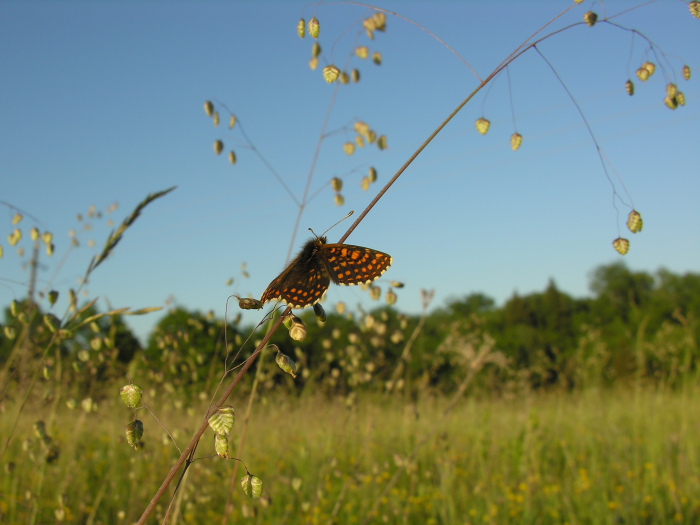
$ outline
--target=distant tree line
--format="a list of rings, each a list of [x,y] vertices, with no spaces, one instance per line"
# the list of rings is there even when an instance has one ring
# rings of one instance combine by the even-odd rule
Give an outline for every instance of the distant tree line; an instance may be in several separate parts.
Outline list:
[[[574,298],[558,289],[552,280],[543,292],[513,296],[500,307],[487,295],[475,294],[450,300],[445,306],[423,316],[407,315],[387,306],[368,312],[328,313],[326,323],[319,323],[310,308],[300,313],[308,331],[304,341],[293,341],[285,330],[277,331],[268,350],[241,387],[245,391],[256,377],[265,391],[282,389],[302,395],[321,392],[330,395],[348,395],[362,391],[419,395],[425,393],[445,394],[454,391],[470,373],[474,375],[474,390],[479,395],[497,395],[521,389],[573,389],[637,381],[676,388],[697,378],[700,329],[700,274],[677,275],[662,269],[654,274],[632,271],[621,263],[598,267],[591,276],[591,298]],[[64,334],[45,359],[45,377],[56,377],[77,394],[99,396],[106,385],[112,388],[114,381],[123,382],[127,373],[142,385],[185,396],[208,392],[220,381],[227,355],[224,322],[217,316],[175,307],[160,320],[143,348],[119,316],[106,316]],[[35,305],[24,302],[7,309],[0,341],[0,359],[5,379],[19,383],[28,380],[31,361],[39,358],[56,327]],[[250,353],[264,332],[264,325],[246,342],[253,329],[235,320],[226,328],[230,365],[233,355],[241,349],[236,365]],[[299,376],[294,381],[273,363],[278,350],[297,362]],[[85,316],[97,313],[91,307]]]

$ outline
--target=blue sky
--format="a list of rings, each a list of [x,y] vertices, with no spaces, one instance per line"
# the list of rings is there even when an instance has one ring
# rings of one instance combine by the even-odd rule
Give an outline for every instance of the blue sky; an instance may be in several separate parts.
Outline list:
[[[58,289],[64,299],[111,231],[105,218],[78,222],[76,215],[120,205],[109,217],[118,225],[147,194],[177,185],[177,190],[147,208],[105,263],[94,274],[87,288],[90,297],[99,296],[101,308],[159,306],[167,302],[222,315],[228,294],[258,297],[284,266],[296,219],[297,206],[245,142],[238,128],[229,133],[224,112],[217,129],[202,110],[205,99],[227,105],[236,115],[250,140],[300,199],[335,88],[308,67],[313,40],[296,36],[297,20],[317,16],[321,23],[321,63],[360,68],[361,82],[339,88],[310,190],[317,195],[307,205],[293,251],[298,249],[312,227],[319,235],[353,208],[358,214],[437,125],[477,86],[477,80],[458,58],[427,33],[399,18],[388,17],[388,30],[368,42],[356,23],[369,13],[365,7],[340,3],[313,5],[300,2],[5,2],[0,2],[0,160],[1,200],[24,211],[24,250],[31,251],[27,233],[32,226],[55,233],[56,255],[41,260],[40,289]],[[621,232],[633,242],[625,261],[634,270],[700,271],[699,89],[695,77],[688,83],[679,76],[684,62],[700,73],[700,25],[682,1],[659,1],[614,19],[617,23],[640,30],[667,54],[666,73],[686,95],[687,105],[673,112],[663,105],[666,81],[661,69],[644,85],[635,78],[636,94],[629,98],[623,85],[646,58],[649,48],[643,38],[607,25],[580,25],[542,43],[539,47],[574,94],[604,151],[646,222],[643,232],[634,236],[623,227],[629,207],[613,207],[612,190],[582,119],[544,61],[531,50],[509,67],[516,123],[511,116],[507,76],[498,77],[490,91],[478,94],[414,163],[347,241],[391,253],[395,263],[383,279],[404,281],[397,307],[417,313],[421,288],[436,289],[435,303],[481,291],[501,303],[513,294],[541,291],[550,278],[572,296],[587,295],[590,270],[621,259],[610,244]],[[382,3],[376,5],[402,14],[441,37],[484,78],[531,34],[571,4],[565,0]],[[1,205],[0,306],[25,295],[28,276],[23,260],[7,241],[14,209]],[[365,147],[349,158],[341,148],[357,118],[388,137],[389,150]],[[331,287],[327,302],[372,305],[364,292],[355,287]],[[603,3],[583,2],[551,26],[553,30],[577,22],[591,8],[603,15]],[[358,42],[382,53],[382,66],[348,56]],[[235,167],[213,153],[212,143],[219,138],[238,153]],[[344,178],[345,207],[336,207],[328,182],[333,175]],[[128,320],[140,336],[145,336],[161,314]],[[380,177],[368,192],[360,190],[360,179],[374,165]],[[611,0],[604,4],[609,16],[641,2]],[[473,122],[483,114],[493,123],[487,136],[478,135]],[[508,138],[516,129],[525,137],[520,151],[511,151]],[[82,246],[71,250],[69,230],[76,230]],[[331,243],[344,232],[348,221],[328,234]],[[251,278],[240,275],[244,261]]]

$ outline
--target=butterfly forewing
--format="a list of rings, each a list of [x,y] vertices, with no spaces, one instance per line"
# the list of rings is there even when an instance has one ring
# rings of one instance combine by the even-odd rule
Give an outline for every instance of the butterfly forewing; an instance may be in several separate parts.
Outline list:
[[[293,307],[302,308],[320,301],[332,281],[338,284],[351,285],[372,282],[381,276],[391,265],[392,259],[388,254],[367,248],[342,244],[327,244],[325,236],[307,241],[300,253],[280,275],[272,281],[261,298],[262,302],[280,299]]]

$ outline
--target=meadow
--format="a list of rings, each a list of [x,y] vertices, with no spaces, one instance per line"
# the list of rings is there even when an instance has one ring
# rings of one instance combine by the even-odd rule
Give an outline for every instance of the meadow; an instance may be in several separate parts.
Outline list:
[[[414,403],[394,398],[368,395],[355,398],[264,398],[249,423],[247,443],[242,457],[250,471],[264,480],[263,498],[253,502],[239,490],[238,478],[231,480],[235,462],[214,456],[212,431],[205,434],[179,493],[173,523],[405,523],[409,524],[532,523],[696,523],[700,519],[699,394],[695,385],[676,391],[636,387],[568,393],[533,394],[494,399],[465,398],[445,416],[445,398],[428,398]],[[143,449],[133,450],[124,439],[124,408],[115,392],[114,399],[102,401],[87,414],[84,408],[45,404],[24,411],[11,447],[0,487],[0,515],[3,523],[128,523],[136,521],[178,453],[167,434],[142,413],[147,426]],[[199,423],[206,404],[199,406],[177,403],[164,408],[158,418],[178,442],[184,442]],[[33,427],[37,420],[44,420],[59,448],[57,457],[47,462],[46,450]],[[17,405],[4,403],[0,434],[6,436]],[[230,494],[234,511],[225,519],[223,509]],[[154,515],[161,519],[167,502],[162,501]]]

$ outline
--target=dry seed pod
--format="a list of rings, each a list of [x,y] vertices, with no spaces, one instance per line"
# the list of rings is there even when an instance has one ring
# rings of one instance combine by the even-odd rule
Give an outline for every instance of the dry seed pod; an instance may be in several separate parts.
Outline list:
[[[52,256],[54,253],[55,249],[55,245],[53,243],[51,244],[46,246],[46,252],[48,256]]]
[[[312,58],[309,62],[309,66],[311,70],[316,70],[318,66],[319,60],[318,62],[318,58]]]
[[[385,298],[388,305],[392,305],[396,303],[397,299],[397,294],[392,290],[394,289],[389,288],[389,289],[386,293]]]
[[[374,167],[370,167],[369,169],[368,176],[369,179],[371,183],[372,183],[376,182],[377,178],[377,171]]]
[[[219,155],[223,150],[224,146],[222,141],[220,140],[216,140],[213,147],[216,154]]]
[[[646,68],[642,67],[640,67],[636,72],[636,74],[640,80],[644,82],[648,80],[649,76],[649,72]]]
[[[613,242],[613,246],[617,252],[623,255],[627,254],[629,249],[629,242],[626,238],[617,237]]]
[[[247,310],[254,309],[260,309],[263,307],[263,303],[260,300],[251,298],[239,298],[239,308]]]
[[[375,301],[380,299],[381,295],[381,288],[377,286],[372,286],[370,289],[370,298]]]
[[[634,233],[638,233],[638,232],[642,231],[643,225],[643,221],[640,213],[633,209],[628,215],[627,226],[630,231]]]
[[[490,127],[490,121],[482,117],[482,118],[477,119],[475,124],[477,130],[480,134],[485,135],[488,131]]]
[[[340,194],[336,194],[334,198],[334,201],[337,206],[343,206],[345,202],[344,196]]]
[[[340,82],[345,85],[349,84],[350,82],[350,75],[346,72],[342,72],[340,76]]]
[[[665,105],[670,109],[674,110],[677,109],[678,105],[678,101],[676,97],[671,96],[667,96],[664,100]]]
[[[215,112],[213,117],[214,125],[218,127],[220,123],[220,116],[218,111],[216,112]]]
[[[675,96],[675,98],[677,102],[680,106],[685,106],[685,97],[683,93],[679,91],[678,91]]]
[[[224,435],[228,435],[235,423],[235,412],[233,407],[229,405],[226,405],[219,408],[213,415],[208,418],[208,424],[217,434]]]
[[[248,474],[241,479],[241,485],[246,495],[255,500],[260,498],[262,494],[262,483],[261,479],[256,476],[246,473]]]
[[[375,29],[382,32],[386,31],[386,20],[387,22],[386,13],[378,11],[374,13],[373,17],[375,24]]]
[[[49,232],[45,232],[42,236],[42,239],[46,246],[47,244],[47,246],[51,244],[52,244],[53,236],[53,234]]]
[[[321,54],[321,47],[320,45],[316,40],[313,44],[312,49],[312,57],[316,58],[317,57]]]
[[[586,22],[588,26],[593,27],[597,21],[598,17],[597,13],[590,11],[584,14],[584,21]]]
[[[363,59],[367,59],[369,56],[369,51],[368,47],[364,46],[358,46],[355,50],[356,55],[360,58]]]
[[[685,80],[690,80],[691,76],[691,70],[690,66],[686,65],[684,65],[682,69],[682,74]]]
[[[214,112],[214,106],[212,102],[207,100],[204,104],[204,108],[207,115],[207,116],[212,117],[212,116]]]
[[[326,315],[325,311],[323,307],[320,303],[315,303],[313,306],[314,313],[319,321],[321,323],[325,322],[327,318]]]
[[[135,449],[138,450],[144,430],[143,423],[137,419],[132,422],[126,426],[126,433],[127,443]]]
[[[231,150],[228,156],[230,164],[235,165],[237,161],[237,158],[234,151]]]
[[[689,3],[689,9],[692,15],[700,19],[700,1],[694,0]]]
[[[344,151],[347,155],[351,155],[354,154],[355,150],[355,144],[351,142],[346,142],[343,147]]]
[[[351,74],[351,78],[354,83],[356,83],[360,81],[360,74],[359,70],[355,68],[355,69],[352,70]]]
[[[514,151],[517,151],[520,147],[522,143],[522,135],[516,132],[511,137],[511,146]]]
[[[306,23],[304,19],[305,18],[301,18],[298,23],[297,28],[297,32],[300,38],[305,38],[306,34]]]
[[[371,184],[369,177],[366,176],[362,178],[361,183],[361,187],[363,191],[367,191],[369,188]]]
[[[316,39],[319,37],[320,31],[320,24],[317,18],[315,16],[309,21],[308,26],[308,31],[310,36]]]
[[[30,232],[30,238],[34,241],[38,240],[40,235],[39,232],[38,228],[34,227],[33,227]]]
[[[340,178],[336,177],[334,177],[331,181],[331,185],[334,191],[338,192],[342,191],[343,183],[343,182]]]
[[[377,139],[377,145],[380,150],[383,150],[388,148],[387,138],[384,134]]]
[[[48,294],[48,298],[51,305],[55,305],[56,302],[59,296],[59,292],[55,290],[51,290]]]
[[[630,96],[634,95],[634,84],[631,80],[627,80],[625,84],[625,88],[627,92]]]
[[[217,433],[215,436],[215,451],[217,455],[225,459],[229,458],[228,452],[229,448],[228,438],[227,435],[222,435]]]
[[[23,215],[20,213],[16,213],[13,217],[12,221],[12,225],[15,225],[19,223],[23,220]]]
[[[678,90],[676,84],[672,83],[668,83],[666,87],[667,95],[670,96],[675,96]]]
[[[231,115],[229,122],[229,129],[233,129],[235,125],[237,120],[235,115]]]
[[[654,73],[656,68],[655,64],[649,61],[648,61],[644,63],[642,67],[646,69],[648,71],[650,78]]]
[[[326,66],[323,70],[323,76],[327,83],[334,83],[338,78],[340,74],[340,70],[334,65],[329,65],[331,66]]]
[[[131,408],[135,408],[140,405],[142,397],[142,390],[138,385],[130,384],[125,386],[120,389],[120,395],[123,401],[127,407]]]
[[[289,329],[290,337],[295,340],[300,341],[304,340],[307,334],[307,331],[304,323],[299,317],[292,314],[287,317],[284,322],[285,326]]]
[[[382,57],[381,53],[377,52],[375,52],[374,54],[373,52],[372,61],[377,65],[381,65],[382,61]]]
[[[296,378],[296,365],[294,361],[288,356],[278,351],[276,356],[275,361],[281,370],[290,375],[294,378]]]

